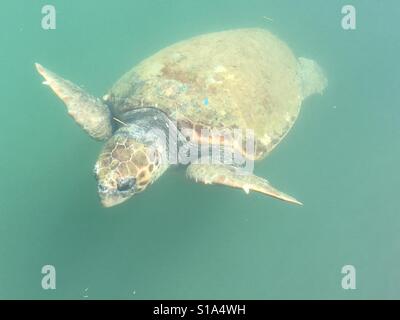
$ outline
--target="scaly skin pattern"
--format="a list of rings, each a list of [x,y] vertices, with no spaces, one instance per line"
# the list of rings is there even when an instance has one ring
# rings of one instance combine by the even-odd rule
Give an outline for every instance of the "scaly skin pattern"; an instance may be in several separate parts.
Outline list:
[[[97,162],[95,166],[95,172],[97,180],[101,183],[104,188],[108,190],[115,190],[118,186],[118,181],[130,178],[135,178],[135,193],[141,192],[150,184],[159,177],[165,169],[160,161],[160,157],[147,146],[136,141],[136,140],[118,132],[109,140],[105,144],[100,154]]]
[[[117,117],[132,109],[144,106],[155,106],[164,111],[171,119],[176,120],[179,129],[194,129],[190,139],[199,140],[201,129],[249,129],[254,132],[256,143],[255,159],[261,159],[277,145],[290,129],[297,118],[302,100],[300,81],[298,75],[298,61],[286,44],[264,29],[240,29],[203,35],[175,44],[160,51],[142,62],[122,77],[107,94],[105,99]],[[240,149],[243,144],[240,140],[233,143]]]

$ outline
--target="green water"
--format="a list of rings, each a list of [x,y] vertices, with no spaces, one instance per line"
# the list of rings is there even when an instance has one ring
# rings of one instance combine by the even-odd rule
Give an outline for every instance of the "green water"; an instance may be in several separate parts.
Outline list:
[[[357,30],[346,31],[341,28],[341,8],[347,1],[233,1],[211,0],[203,1],[163,0],[143,1],[18,1],[2,1],[0,15],[0,91],[1,99],[0,170],[0,298],[69,299],[102,298],[145,299],[238,298],[242,299],[313,298],[347,299],[400,297],[400,207],[399,200],[400,130],[399,65],[400,49],[400,6],[397,1],[350,1],[357,8]],[[241,191],[192,183],[178,170],[170,170],[146,192],[117,207],[105,209],[99,204],[92,169],[102,144],[91,139],[68,117],[62,104],[48,88],[43,86],[32,64],[37,61],[101,96],[127,70],[142,59],[168,45],[191,36],[213,31],[244,27],[266,27],[287,42],[297,55],[313,58],[323,66],[329,79],[329,86],[324,96],[308,99],[294,128],[274,152],[256,167],[256,173],[267,178],[282,190],[294,195],[305,203],[303,207],[294,206],[257,194],[246,195]],[[46,4],[53,4],[57,11],[57,29],[46,31],[41,28],[41,7]],[[344,290],[341,286],[341,267],[348,264],[356,268],[356,290]],[[56,290],[43,290],[41,268],[48,263],[56,268]]]

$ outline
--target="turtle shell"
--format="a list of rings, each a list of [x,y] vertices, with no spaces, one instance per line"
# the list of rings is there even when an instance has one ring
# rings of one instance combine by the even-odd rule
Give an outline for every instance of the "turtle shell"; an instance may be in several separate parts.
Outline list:
[[[145,106],[154,106],[165,112],[171,119],[176,120],[179,128],[193,128],[195,133],[204,128],[253,130],[256,144],[255,160],[262,158],[278,144],[292,126],[298,115],[302,99],[298,73],[298,61],[286,44],[271,33],[263,29],[240,29],[202,35],[177,43],[162,50],[141,62],[119,80],[106,96],[110,103],[114,114],[121,117],[128,111]]]

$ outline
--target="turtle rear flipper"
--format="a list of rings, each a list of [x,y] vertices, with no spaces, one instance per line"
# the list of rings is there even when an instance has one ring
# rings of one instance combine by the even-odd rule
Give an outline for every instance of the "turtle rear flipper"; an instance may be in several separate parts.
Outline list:
[[[218,184],[243,189],[247,194],[252,190],[290,203],[302,205],[303,204],[291,196],[290,196],[276,189],[270,185],[268,181],[262,178],[227,165],[211,164],[200,164],[192,163],[187,169],[187,176],[193,179],[197,182],[199,181],[208,184]]]
[[[306,58],[300,57],[298,60],[298,72],[300,79],[301,84],[302,98],[304,99],[311,95],[318,93],[318,94],[322,94],[327,86],[328,82],[326,77],[321,67],[314,61]]]
[[[69,81],[64,79],[40,65],[37,62],[35,65],[37,70],[45,79],[44,84],[48,85],[65,104],[69,113],[80,126],[92,137],[99,140],[104,140],[112,136],[111,114],[109,109],[102,100],[91,95],[84,91],[83,89]]]

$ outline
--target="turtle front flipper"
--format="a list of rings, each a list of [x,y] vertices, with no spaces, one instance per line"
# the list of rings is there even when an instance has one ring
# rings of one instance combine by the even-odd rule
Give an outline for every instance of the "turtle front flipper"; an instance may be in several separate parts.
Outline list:
[[[44,84],[48,85],[65,104],[69,113],[80,126],[92,137],[99,140],[104,140],[112,136],[111,114],[109,109],[103,101],[85,92],[83,89],[69,81],[64,79],[40,65],[37,62],[35,65],[37,70],[45,79]]]
[[[270,185],[268,181],[262,178],[227,165],[209,164],[198,164],[192,163],[187,169],[187,176],[197,182],[199,181],[208,184],[218,184],[243,189],[247,194],[252,190],[290,203],[302,205],[302,203],[290,196],[276,189]]]

